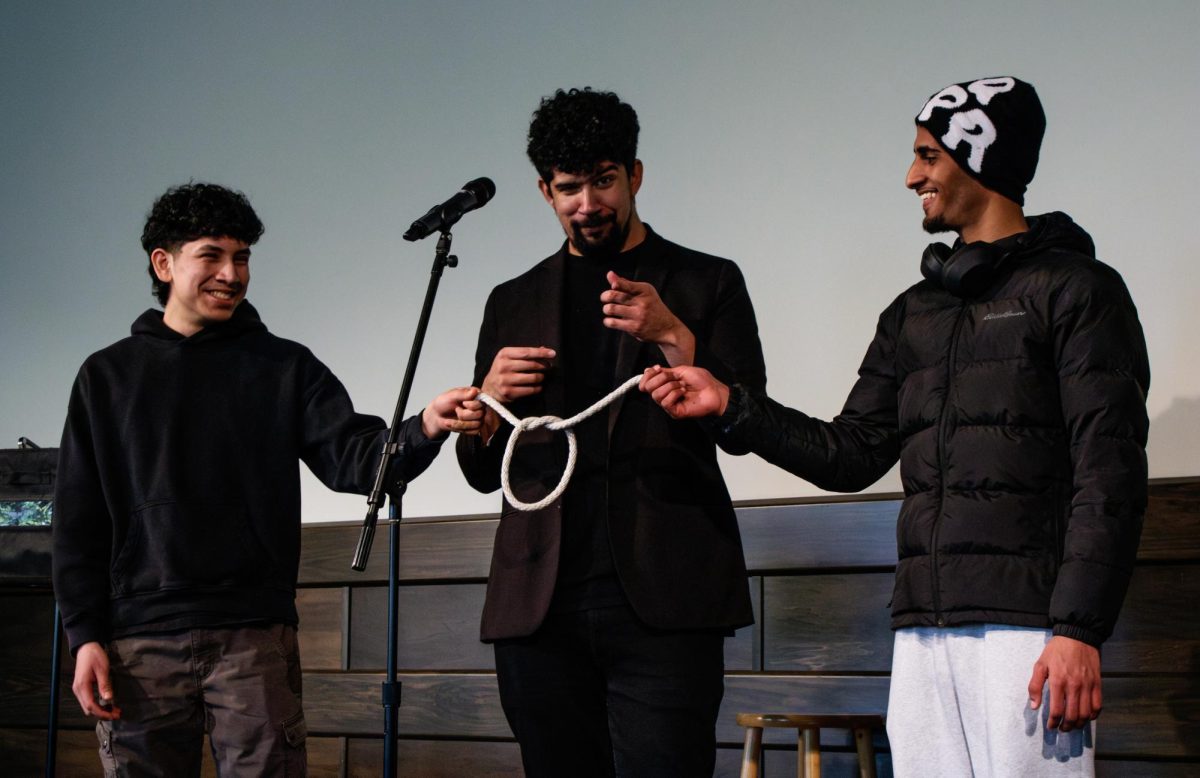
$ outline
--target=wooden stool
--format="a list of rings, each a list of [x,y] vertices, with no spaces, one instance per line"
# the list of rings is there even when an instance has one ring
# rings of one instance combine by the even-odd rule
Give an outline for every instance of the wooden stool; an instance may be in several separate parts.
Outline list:
[[[794,728],[798,730],[798,757],[797,778],[819,778],[821,773],[820,756],[820,728],[849,729],[854,732],[861,778],[875,778],[876,772],[872,732],[884,728],[884,717],[880,715],[862,714],[821,714],[815,715],[787,714],[738,713],[736,722],[746,729],[741,778],[760,778],[760,768],[763,728]]]

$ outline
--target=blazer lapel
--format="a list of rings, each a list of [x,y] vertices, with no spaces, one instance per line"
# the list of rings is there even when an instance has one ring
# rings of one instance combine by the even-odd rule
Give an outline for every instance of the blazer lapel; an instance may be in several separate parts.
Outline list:
[[[566,251],[565,247],[547,263],[543,272],[539,276],[535,291],[539,313],[537,331],[538,342],[529,344],[533,346],[543,346],[553,349],[559,355],[562,350],[562,304]],[[565,407],[565,386],[560,368],[556,364],[551,370],[544,387],[543,392],[546,414],[562,415]]]

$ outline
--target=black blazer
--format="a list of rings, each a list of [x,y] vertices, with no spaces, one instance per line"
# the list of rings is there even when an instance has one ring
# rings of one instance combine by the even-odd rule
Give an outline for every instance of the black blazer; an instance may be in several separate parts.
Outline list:
[[[700,422],[673,420],[645,394],[633,390],[608,408],[609,456],[608,524],[615,570],[633,610],[648,626],[670,629],[736,628],[753,622],[739,531],[731,502],[717,463],[715,445]],[[765,370],[754,312],[740,271],[733,262],[680,247],[647,230],[648,260],[636,269],[635,279],[653,284],[669,309],[691,329],[697,340],[695,362],[727,383],[740,383],[756,391],[765,391]],[[486,641],[532,634],[544,620],[556,583],[562,515],[562,498],[544,509],[529,513],[513,509],[505,499],[496,537],[480,635]],[[522,275],[496,287],[487,301],[479,336],[473,385],[480,386],[500,348],[508,346],[547,346],[560,352],[564,263],[571,259],[564,247]],[[517,496],[528,503],[543,498],[559,481],[565,460],[564,434],[540,429],[522,434],[509,477]],[[506,422],[486,447],[475,437],[460,436],[456,447],[460,466],[470,485],[486,493],[500,488],[500,464],[511,427]],[[659,347],[622,336],[618,349],[614,387],[652,364],[666,364]],[[564,415],[565,387],[552,367],[539,394],[515,402],[509,407],[517,416]]]

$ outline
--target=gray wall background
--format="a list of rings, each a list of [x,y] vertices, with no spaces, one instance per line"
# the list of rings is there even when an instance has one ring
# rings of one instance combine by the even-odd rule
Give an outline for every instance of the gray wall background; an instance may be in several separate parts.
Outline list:
[[[478,323],[488,290],[557,249],[562,237],[523,153],[528,118],[541,96],[559,87],[590,85],[617,91],[640,112],[645,182],[638,200],[641,216],[672,240],[739,261],[757,307],[774,397],[825,418],[838,413],[883,306],[916,278],[923,245],[919,200],[902,186],[914,136],[912,118],[928,95],[950,82],[991,75],[1015,74],[1037,85],[1050,122],[1026,212],[1066,210],[1093,235],[1101,258],[1122,272],[1141,311],[1152,363],[1150,463],[1152,476],[1200,474],[1200,372],[1196,213],[1200,5],[1192,1],[955,3],[951,2],[572,2],[33,2],[6,0],[0,10],[0,445],[11,446],[20,434],[56,446],[74,373],[86,355],[125,335],[133,318],[153,303],[138,238],[148,205],[167,187],[194,177],[245,190],[268,227],[254,254],[250,297],[274,332],[309,345],[347,385],[360,410],[390,416],[428,276],[434,241],[410,244],[399,239],[408,222],[472,178],[487,174],[497,183],[497,198],[456,227],[454,246],[462,265],[445,276],[416,382],[412,412],[443,388],[469,382]],[[495,512],[500,497],[470,491],[448,450],[408,492],[409,516]],[[726,476],[738,500],[816,494],[815,488],[750,456],[725,461]],[[304,520],[359,519],[363,498],[330,494],[305,471]],[[900,488],[894,472],[874,490]]]

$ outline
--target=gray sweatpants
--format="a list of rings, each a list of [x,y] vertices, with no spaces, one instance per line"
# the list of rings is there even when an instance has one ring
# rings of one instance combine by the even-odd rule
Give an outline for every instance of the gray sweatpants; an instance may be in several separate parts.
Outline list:
[[[887,720],[887,728],[895,777],[932,776],[991,778],[1050,776],[1094,776],[1094,722],[1086,728],[1066,733],[1046,729],[1049,693],[1045,691],[1039,710],[1030,709],[1027,688],[1035,664],[1051,634],[1049,630],[987,625],[952,628],[907,628],[896,631]]]
[[[158,776],[177,778],[201,775],[202,738],[207,731],[220,775],[304,776],[306,769],[306,731],[301,702],[301,676],[295,628],[278,624],[190,630],[175,634],[138,636],[116,639],[108,645],[114,699],[122,718],[97,724],[101,760],[107,777]]]

